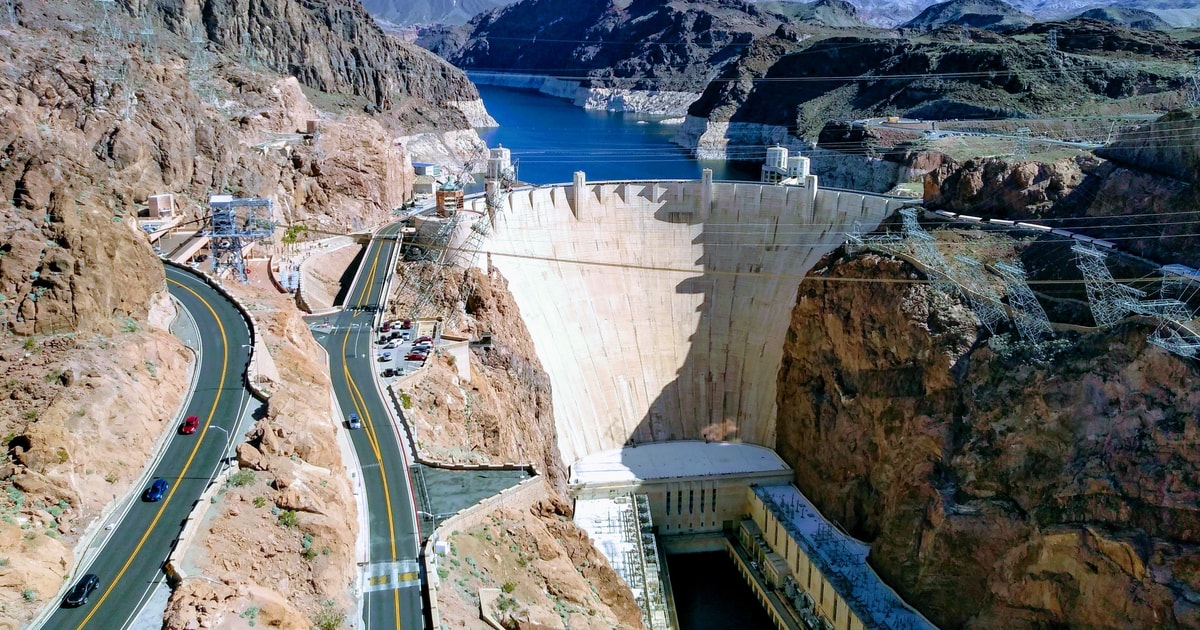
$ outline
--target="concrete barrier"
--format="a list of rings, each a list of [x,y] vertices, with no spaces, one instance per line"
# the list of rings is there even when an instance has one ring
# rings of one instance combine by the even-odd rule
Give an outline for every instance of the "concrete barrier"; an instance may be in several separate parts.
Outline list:
[[[172,584],[177,585],[189,576],[184,567],[185,556],[202,523],[204,515],[212,503],[213,499],[232,474],[239,468],[235,465],[227,465],[206,487],[193,507],[186,520],[182,531],[164,565],[164,570]]]
[[[254,353],[258,351],[260,336],[256,323],[248,308],[235,296],[222,286],[219,280],[206,273],[169,260],[163,260],[164,264],[168,264],[199,277],[207,284],[233,304],[247,324],[252,348],[247,360],[246,369],[247,378],[245,385],[252,395],[264,402],[270,399],[270,393],[260,388],[256,382],[257,370],[254,366]]]

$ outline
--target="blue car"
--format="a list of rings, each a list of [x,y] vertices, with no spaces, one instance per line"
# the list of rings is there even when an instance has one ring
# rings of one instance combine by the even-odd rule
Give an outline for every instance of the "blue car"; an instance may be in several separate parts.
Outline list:
[[[156,502],[161,500],[164,496],[168,488],[168,484],[167,481],[161,478],[155,478],[147,489],[144,494],[144,500],[150,502]]]

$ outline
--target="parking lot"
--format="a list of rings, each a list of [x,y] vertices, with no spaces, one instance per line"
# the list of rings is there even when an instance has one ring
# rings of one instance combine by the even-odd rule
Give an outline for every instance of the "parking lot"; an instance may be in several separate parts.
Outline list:
[[[422,366],[433,349],[433,338],[428,335],[417,336],[420,328],[411,325],[406,328],[404,321],[388,322],[375,331],[373,342],[376,369],[385,382],[412,372]]]

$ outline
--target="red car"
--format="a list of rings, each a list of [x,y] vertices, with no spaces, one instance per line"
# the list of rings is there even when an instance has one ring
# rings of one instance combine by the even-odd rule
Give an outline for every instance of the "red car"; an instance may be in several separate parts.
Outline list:
[[[428,336],[424,336],[417,339],[413,342],[413,345],[418,345],[422,343],[429,342],[431,343],[434,340]]]
[[[427,355],[419,352],[411,352],[406,355],[405,359],[409,361],[424,361],[427,359]]]
[[[195,433],[199,424],[199,420],[198,416],[193,415],[186,418],[180,428],[180,433],[189,435]]]

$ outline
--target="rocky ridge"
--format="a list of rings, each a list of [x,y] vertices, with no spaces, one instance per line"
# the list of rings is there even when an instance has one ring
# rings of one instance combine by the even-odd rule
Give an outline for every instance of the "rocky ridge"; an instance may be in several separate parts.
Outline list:
[[[442,103],[479,101],[478,93],[461,72],[422,49],[384,34],[359,2],[335,3],[324,0],[187,0],[181,3],[165,0],[147,0],[147,10],[154,11],[176,36],[189,38],[199,29],[213,50],[283,75],[293,76],[304,85],[323,92],[355,97],[367,112],[385,112],[384,119],[407,133],[435,128],[441,130],[469,128],[467,117],[456,109],[444,107]]]
[[[964,43],[949,32],[905,39],[881,36],[830,35],[805,39],[787,28],[753,41],[691,107],[675,142],[707,157],[742,156],[749,160],[766,142],[779,136],[811,142],[828,120],[850,120],[894,115],[931,120],[1026,117],[1043,113],[1056,115],[1106,102],[1117,112],[1123,107],[1142,109],[1149,104],[1170,105],[1179,99],[1181,65],[1189,54],[1184,46],[1163,33],[1133,30],[1093,20],[1056,24],[1060,40],[1073,54],[1064,56],[1025,42],[1031,34],[1046,38],[1051,25],[1038,24],[1011,36],[972,31],[972,42]],[[1176,71],[1139,66],[1129,60],[1174,60]],[[830,67],[839,68],[839,76],[858,77],[862,80],[826,79]],[[896,79],[875,79],[887,75],[903,77]]]
[[[1022,27],[1032,23],[1033,19],[1002,0],[951,0],[931,5],[914,18],[903,24],[902,28],[930,30],[948,27],[967,27],[991,30],[1004,30]]]
[[[1196,604],[1197,490],[1194,417],[1200,404],[1197,367],[1145,342],[1146,328],[1136,323],[1074,339],[1049,362],[1037,362],[979,341],[977,323],[967,307],[931,290],[908,264],[867,254],[853,259],[832,258],[801,285],[780,373],[778,453],[796,468],[796,483],[826,515],[872,545],[869,562],[899,593],[941,627],[995,628],[1074,627],[1194,627],[1200,620]],[[870,278],[880,283],[838,282],[840,278]]]
[[[1177,111],[1148,123],[1134,125],[1119,133],[1112,144],[1096,152],[1050,162],[1020,161],[1003,158],[979,158],[959,162],[948,158],[926,175],[924,198],[929,207],[976,215],[1017,220],[1042,220],[1053,223],[1067,218],[1073,231],[1118,242],[1123,250],[1166,264],[1176,262],[1194,266],[1200,237],[1195,221],[1199,199],[1200,158],[1191,143],[1177,141],[1196,132],[1200,124],[1195,114]]]
[[[526,0],[477,16],[460,28],[429,32],[417,41],[467,71],[505,72],[555,78],[572,83],[570,97],[593,108],[632,109],[639,98],[648,100],[652,107],[667,110],[658,101],[678,101],[680,94],[698,94],[713,75],[755,37],[772,32],[785,18],[762,11],[742,0],[689,0],[668,3],[622,0]],[[681,113],[683,108],[676,106],[662,113]]]

